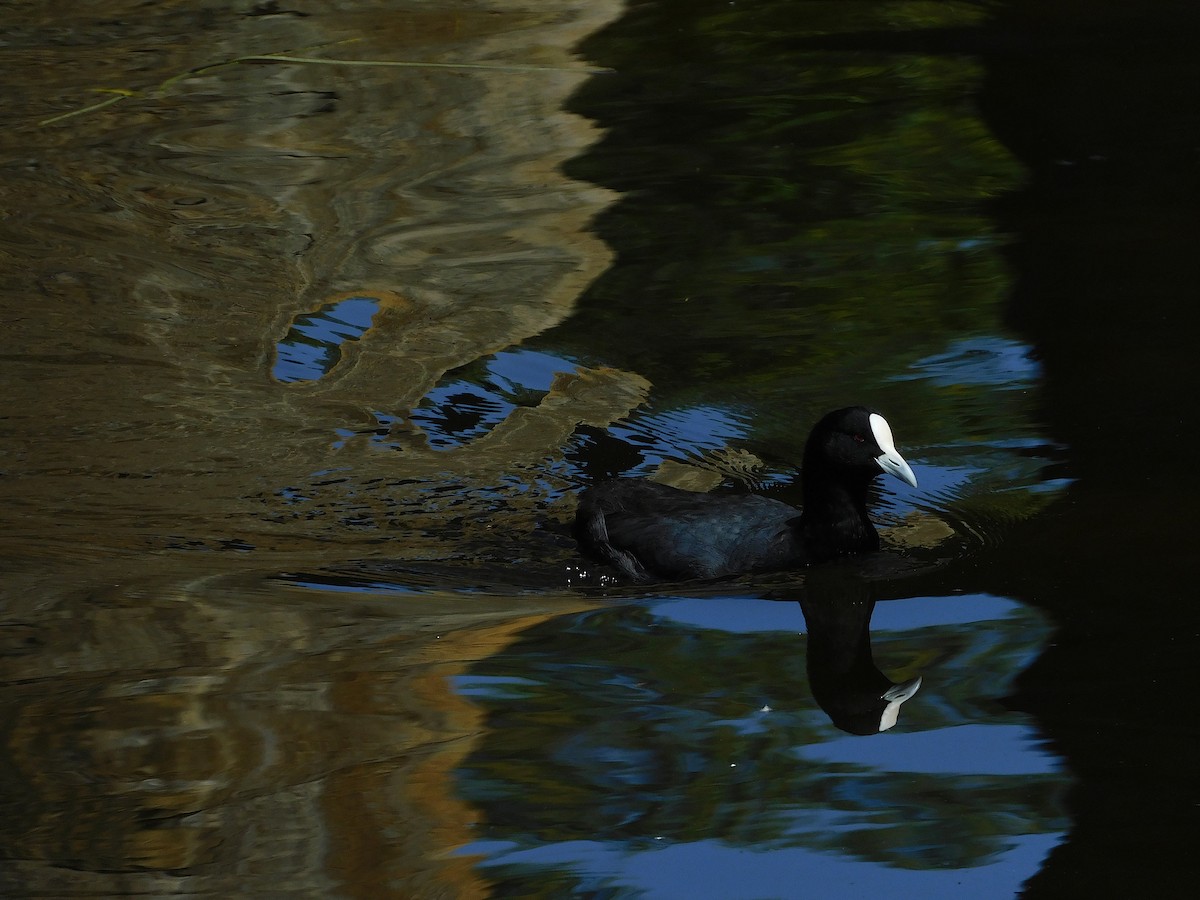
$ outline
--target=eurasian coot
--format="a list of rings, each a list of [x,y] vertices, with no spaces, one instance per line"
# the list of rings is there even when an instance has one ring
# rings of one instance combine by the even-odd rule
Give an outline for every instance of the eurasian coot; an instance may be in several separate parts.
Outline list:
[[[640,479],[618,479],[600,483],[582,492],[574,526],[574,535],[587,555],[617,568],[624,577],[635,580],[710,578],[799,567],[845,555],[879,549],[879,538],[866,512],[867,492],[872,479],[885,471],[916,487],[914,471],[896,450],[889,424],[880,413],[862,406],[832,411],[817,423],[806,442],[801,471],[803,510],[769,498],[753,495],[695,493]]]

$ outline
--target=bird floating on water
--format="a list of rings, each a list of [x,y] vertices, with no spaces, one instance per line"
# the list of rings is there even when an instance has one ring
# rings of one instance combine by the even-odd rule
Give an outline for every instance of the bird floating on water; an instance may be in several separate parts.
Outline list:
[[[708,494],[687,491],[642,479],[613,479],[588,488],[581,494],[573,533],[586,554],[617,569],[626,578],[636,581],[714,578],[795,568],[880,548],[879,537],[867,513],[867,490],[877,475],[888,473],[915,487],[918,483],[912,469],[896,449],[890,425],[880,412],[864,407],[847,407],[827,414],[814,427],[805,445],[801,469],[802,509],[755,494]]]

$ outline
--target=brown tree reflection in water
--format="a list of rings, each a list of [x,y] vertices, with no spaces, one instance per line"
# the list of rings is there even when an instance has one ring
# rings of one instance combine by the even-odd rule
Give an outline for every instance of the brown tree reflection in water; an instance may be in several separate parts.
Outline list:
[[[291,896],[481,896],[487,889],[465,860],[444,853],[465,841],[474,813],[454,796],[447,776],[479,731],[478,714],[446,688],[447,676],[508,642],[518,630],[573,606],[566,598],[492,599],[432,592],[368,598],[298,587],[263,575],[368,559],[430,559],[456,552],[433,536],[430,485],[495,487],[496,475],[552,459],[580,420],[602,427],[641,401],[644,380],[606,370],[565,372],[544,396],[467,448],[439,454],[405,418],[443,374],[558,323],[610,256],[584,228],[610,194],[560,175],[559,166],[596,138],[591,124],[560,109],[585,74],[566,49],[616,13],[615,4],[475,5],[445,10],[422,4],[342,2],[289,11],[265,4],[243,13],[213,2],[146,7],[118,0],[67,12],[31,7],[6,10],[5,77],[10,90],[0,178],[0,253],[6,261],[6,444],[0,500],[10,516],[0,540],[5,572],[0,610],[1,893],[23,895],[277,892]],[[41,128],[36,123],[95,100],[94,87],[138,89],[221,59],[347,40],[357,57],[537,62],[565,69],[536,75],[282,65],[236,67],[198,74],[162,97],[144,96]],[[379,312],[320,379],[286,385],[270,376],[276,347],[297,319],[350,296],[374,299]],[[508,497],[508,529],[531,525],[553,496]],[[384,534],[343,524],[366,501],[403,525]],[[467,531],[489,529],[492,513],[465,491]],[[321,500],[294,516],[287,496],[325,482]],[[400,422],[387,449],[368,440],[382,413]],[[382,486],[364,502],[354,484]],[[335,488],[329,472],[355,473]]]

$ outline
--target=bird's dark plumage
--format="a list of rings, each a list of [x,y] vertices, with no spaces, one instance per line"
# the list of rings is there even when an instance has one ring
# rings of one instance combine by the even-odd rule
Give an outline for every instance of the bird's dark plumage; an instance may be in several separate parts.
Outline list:
[[[913,471],[895,449],[888,423],[878,412],[862,407],[850,407],[827,414],[813,429],[806,444],[801,474],[804,510],[759,495],[707,494],[686,491],[640,479],[617,479],[597,484],[581,494],[574,532],[585,553],[616,568],[631,580],[710,578],[799,567],[844,555],[878,549],[880,542],[866,510],[867,488],[876,476],[886,471],[915,486]]]

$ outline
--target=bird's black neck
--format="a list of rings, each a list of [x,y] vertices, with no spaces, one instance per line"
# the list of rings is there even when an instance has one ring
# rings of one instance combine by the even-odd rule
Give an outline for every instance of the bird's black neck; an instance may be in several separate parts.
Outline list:
[[[846,554],[876,550],[879,546],[879,539],[867,513],[867,492],[874,474],[866,472],[829,471],[830,467],[810,458],[801,471],[803,506],[797,525],[810,559],[818,562]]]

